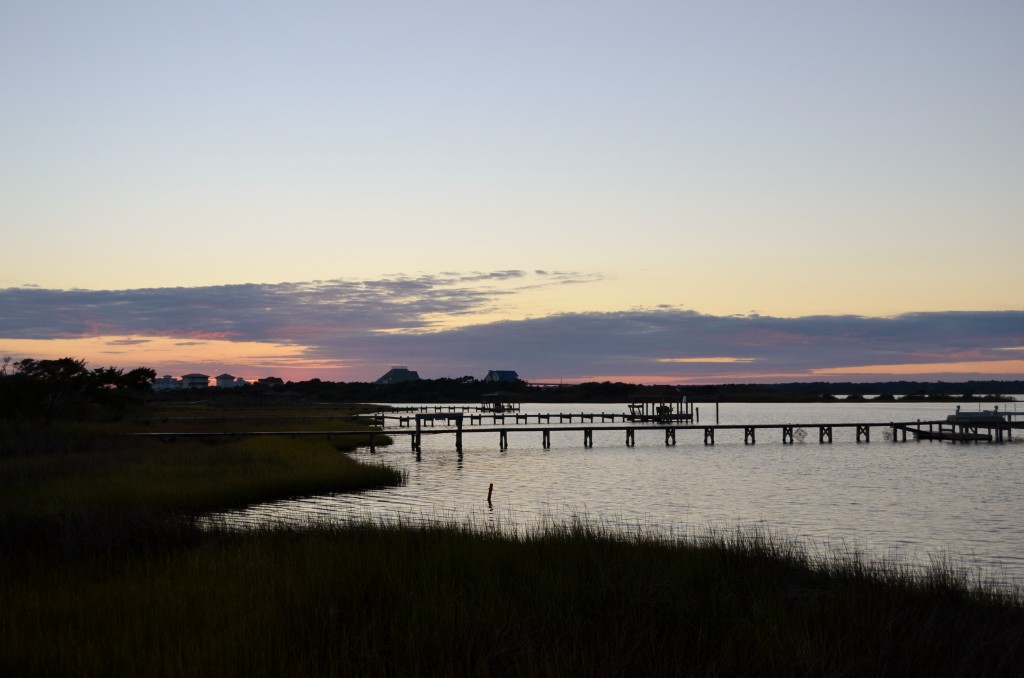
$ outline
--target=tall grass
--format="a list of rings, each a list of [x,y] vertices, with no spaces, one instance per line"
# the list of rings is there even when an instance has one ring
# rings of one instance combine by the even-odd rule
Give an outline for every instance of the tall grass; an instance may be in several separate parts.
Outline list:
[[[129,439],[106,427],[50,427],[38,430],[12,426],[0,432],[0,675],[151,676],[523,675],[1014,676],[1024,673],[1024,603],[1020,591],[997,586],[942,556],[924,571],[892,561],[872,561],[853,550],[817,552],[767,530],[714,531],[676,537],[641,527],[627,532],[582,518],[532,527],[455,521],[323,524],[301,529],[269,526],[243,532],[196,524],[195,515],[278,497],[339,491],[402,481],[398,471],[358,464],[326,439],[260,438],[205,442]]]
[[[428,526],[359,524],[210,535],[186,550],[148,553],[133,559],[93,558],[71,572],[53,564],[4,582],[0,600],[0,669],[68,675],[789,675],[838,676],[935,675],[1018,675],[1024,664],[1024,612],[1019,595],[1001,589],[979,590],[940,565],[924,576],[907,569],[876,569],[862,560],[812,556],[797,545],[765,533],[710,534],[669,543],[639,533],[626,536],[579,522],[524,531],[498,532],[457,524]]]
[[[276,438],[162,441],[158,439],[127,438],[89,427],[70,428],[36,430],[10,445],[0,460],[0,548],[9,552],[40,548],[68,554],[81,550],[114,549],[141,542],[182,539],[191,530],[192,515],[289,497],[358,490],[403,483],[403,473],[383,466],[364,464],[339,451],[337,441],[313,438]]]
[[[143,508],[159,512],[198,512],[247,504],[277,497],[359,489],[401,482],[401,473],[385,467],[362,464],[339,452],[331,441],[319,439],[257,438],[218,441],[186,440],[167,442],[154,439],[108,441],[102,453],[10,456],[1,461],[3,491],[0,507],[4,512],[39,511],[85,507],[98,510]]]

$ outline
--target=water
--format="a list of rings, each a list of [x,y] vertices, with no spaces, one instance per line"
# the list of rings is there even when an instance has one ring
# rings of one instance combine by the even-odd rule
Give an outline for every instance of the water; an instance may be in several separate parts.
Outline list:
[[[420,462],[410,450],[408,437],[401,436],[391,448],[356,451],[356,457],[406,470],[409,482],[403,487],[275,502],[224,515],[229,521],[242,524],[368,518],[378,520],[467,519],[479,524],[529,525],[579,516],[624,530],[641,526],[675,534],[702,533],[709,527],[765,526],[818,548],[857,548],[874,557],[894,557],[911,564],[927,564],[933,555],[950,555],[992,577],[1020,585],[1024,577],[1024,431],[1005,444],[883,441],[884,428],[872,428],[872,443],[855,443],[855,429],[834,429],[833,444],[819,444],[817,428],[806,428],[805,438],[783,446],[780,431],[759,431],[756,445],[744,445],[743,431],[718,431],[714,447],[703,445],[703,430],[677,432],[677,446],[667,447],[662,431],[637,431],[635,448],[625,447],[625,432],[594,432],[593,448],[584,450],[581,431],[560,431],[552,423],[551,450],[542,449],[540,432],[517,432],[509,425],[508,450],[498,450],[498,434],[465,434],[462,460],[454,450],[454,434],[424,435]],[[952,404],[838,403],[830,404],[722,404],[720,424],[798,424],[940,420],[953,411]],[[524,405],[523,412],[623,412],[624,405]],[[715,424],[715,405],[701,404],[700,423]],[[488,486],[494,484],[492,504],[487,503]]]

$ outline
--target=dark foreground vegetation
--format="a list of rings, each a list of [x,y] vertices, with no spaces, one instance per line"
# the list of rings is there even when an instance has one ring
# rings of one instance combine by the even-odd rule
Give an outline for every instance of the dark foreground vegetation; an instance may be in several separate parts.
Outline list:
[[[612,534],[584,525],[554,526],[528,534],[497,534],[462,526],[362,526],[180,534],[164,543],[66,559],[40,558],[24,551],[5,560],[0,598],[0,668],[5,675],[146,676],[212,675],[265,676],[429,675],[676,676],[1018,676],[1024,666],[1024,616],[1019,597],[979,584],[954,568],[938,568],[923,576],[901,568],[866,564],[854,557],[809,557],[801,550],[761,534],[718,535],[683,543]]]
[[[119,420],[102,404],[110,393],[80,391],[48,415],[0,417],[0,676],[191,676],[506,675],[599,676],[1018,676],[1024,669],[1024,603],[1020,591],[995,585],[947,560],[922,573],[900,564],[867,562],[855,553],[814,553],[768,532],[711,533],[672,540],[640,528],[626,535],[582,520],[529,530],[466,524],[345,524],[236,530],[205,517],[213,512],[277,498],[377,487],[403,481],[395,470],[358,463],[339,447],[350,438],[305,437],[229,438],[219,442],[130,437],[126,433],[187,425],[191,431],[244,430],[257,420],[263,430],[294,430],[298,424],[324,431],[359,426],[341,411],[277,402],[154,403],[121,394],[131,418]]]

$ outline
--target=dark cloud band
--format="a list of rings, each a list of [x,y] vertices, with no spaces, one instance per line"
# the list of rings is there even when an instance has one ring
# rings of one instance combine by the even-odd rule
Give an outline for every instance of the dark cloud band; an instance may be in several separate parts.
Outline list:
[[[870,365],[1009,360],[1020,358],[1015,348],[1024,346],[1024,311],[910,313],[888,318],[845,315],[778,318],[767,316],[716,316],[672,308],[601,313],[567,313],[526,320],[472,323],[473,315],[486,313],[520,291],[541,286],[573,285],[593,281],[599,277],[567,271],[508,271],[387,277],[377,280],[336,280],[200,287],[103,291],[20,288],[0,290],[0,338],[43,339],[103,336],[130,337],[114,342],[127,349],[151,336],[171,337],[185,343],[206,337],[304,346],[309,360],[341,360],[366,370],[358,378],[367,378],[391,362],[416,362],[422,374],[437,376],[475,374],[487,369],[515,369],[524,375],[577,377],[583,375],[647,375],[810,374],[812,370]],[[464,327],[440,330],[434,318],[461,317]]]

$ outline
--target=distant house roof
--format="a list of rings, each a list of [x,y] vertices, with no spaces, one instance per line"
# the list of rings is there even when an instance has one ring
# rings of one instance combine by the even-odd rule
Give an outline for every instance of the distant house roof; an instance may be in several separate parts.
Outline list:
[[[234,376],[226,373],[216,376],[215,378],[219,380],[228,379],[234,379]]]
[[[209,376],[204,374],[196,373],[191,373],[182,376],[182,386],[185,388],[197,388],[209,386]]]
[[[389,371],[374,382],[376,384],[383,385],[411,381],[418,381],[420,378],[417,372],[409,369],[405,366],[393,366]]]
[[[488,382],[510,382],[519,380],[519,377],[516,371],[506,370],[490,370],[483,381]]]

